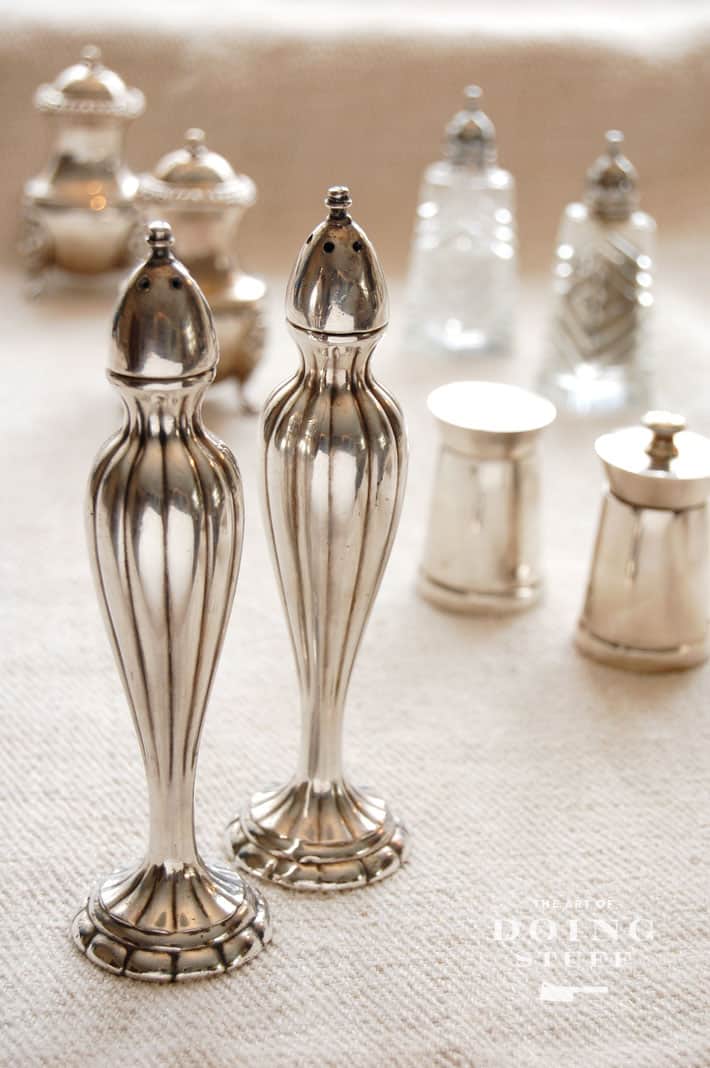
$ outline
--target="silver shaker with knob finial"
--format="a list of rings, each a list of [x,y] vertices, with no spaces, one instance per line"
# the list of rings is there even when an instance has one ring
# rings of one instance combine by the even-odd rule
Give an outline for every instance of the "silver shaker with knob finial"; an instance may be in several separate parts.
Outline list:
[[[590,657],[615,666],[640,671],[660,671],[691,667],[705,660],[710,652],[710,513],[707,506],[710,493],[710,439],[686,430],[684,417],[667,411],[648,411],[641,425],[602,435],[594,445],[609,481],[604,493],[586,596],[576,635],[577,647]]]
[[[406,855],[407,833],[381,796],[354,787],[343,770],[342,733],[345,702],[354,660],[393,544],[405,487],[407,446],[403,416],[396,402],[374,379],[369,360],[388,322],[388,300],[384,276],[372,244],[349,214],[351,199],[346,187],[332,187],[327,196],[328,217],[307,237],[288,282],[286,307],[288,327],[302,355],[299,371],[270,396],[263,415],[263,499],[266,526],[294,649],[301,694],[302,726],[301,752],[295,775],[285,786],[257,793],[228,829],[228,847],[236,862],[247,870],[292,888],[337,890],[361,886],[396,872]]]
[[[123,428],[102,447],[91,476],[88,501],[88,538],[98,594],[118,668],[138,735],[148,783],[150,830],[145,860],[100,882],[74,921],[76,945],[97,965],[121,976],[165,982],[216,974],[242,964],[259,952],[270,936],[268,911],[262,896],[228,868],[204,864],[195,844],[193,801],[198,748],[205,710],[235,591],[243,538],[242,488],[236,462],[226,447],[207,432],[200,417],[203,394],[215,375],[218,354],[213,324],[206,300],[185,267],[171,254],[172,234],[167,223],[153,223],[149,230],[150,256],[127,281],[115,315],[108,374],[126,406]]]

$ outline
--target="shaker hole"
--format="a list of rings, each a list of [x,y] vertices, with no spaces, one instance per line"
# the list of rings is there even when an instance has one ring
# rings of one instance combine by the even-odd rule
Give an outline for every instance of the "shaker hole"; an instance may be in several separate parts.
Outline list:
[[[182,288],[182,280],[178,277],[172,277],[170,280],[171,287],[176,290]]]
[[[149,278],[143,275],[137,282],[137,287],[141,290],[145,291],[149,289],[151,284]]]
[[[357,252],[361,251],[362,247],[363,247],[361,242],[357,240],[353,243],[352,247],[355,252]]]
[[[306,244],[310,244],[312,240],[313,236],[313,233],[311,233],[306,240]]]
[[[331,240],[324,243],[323,249],[327,253],[332,253],[334,250],[334,244]]]

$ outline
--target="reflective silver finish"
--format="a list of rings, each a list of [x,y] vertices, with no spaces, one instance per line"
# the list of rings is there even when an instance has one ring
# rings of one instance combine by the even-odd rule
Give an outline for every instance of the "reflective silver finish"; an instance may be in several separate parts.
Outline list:
[[[643,425],[601,436],[595,444],[610,483],[605,490],[584,607],[575,638],[581,651],[597,660],[632,670],[659,671],[690,667],[706,659],[710,650],[708,615],[710,600],[710,528],[707,499],[710,494],[710,439],[685,431],[683,417],[669,412],[648,412]]]
[[[101,881],[73,923],[74,942],[94,963],[114,973],[140,979],[168,982],[220,973],[252,959],[270,937],[268,910],[261,896],[232,871],[203,863],[195,843],[193,800],[197,755],[203,718],[236,587],[243,535],[242,483],[232,454],[205,430],[201,416],[202,397],[214,374],[217,350],[209,308],[194,280],[171,252],[172,235],[165,223],[150,226],[151,257],[128,279],[114,319],[109,378],[121,394],[126,413],[123,428],[103,446],[91,475],[88,503],[88,536],[97,589],[122,682],[133,714],[147,776],[150,813],[149,842],[144,862]]]
[[[127,124],[142,113],[145,101],[141,91],[127,88],[121,78],[102,64],[100,50],[90,45],[82,50],[80,61],[62,72],[52,84],[40,86],[35,96],[35,107],[55,122],[57,137],[46,169],[25,184],[19,249],[28,275],[39,283],[47,269],[53,266],[78,274],[95,274],[126,266],[132,261],[131,240],[137,219],[133,202],[139,181],[124,163],[124,143]]]
[[[420,595],[441,608],[464,612],[512,612],[531,607],[539,598],[542,583],[539,559],[539,482],[537,442],[540,431],[555,419],[555,407],[546,399],[513,386],[488,382],[453,382],[432,391],[427,404],[439,427],[441,442],[434,482],[428,531],[418,582]]]
[[[334,187],[328,194],[329,218],[309,237],[297,261],[286,293],[289,329],[301,352],[301,368],[268,400],[261,425],[264,440],[263,493],[265,519],[295,654],[301,693],[303,743],[295,777],[283,787],[258,793],[228,828],[228,848],[235,861],[249,871],[292,888],[334,890],[357,887],[395,872],[406,857],[407,831],[381,797],[351,785],[342,766],[342,726],[345,701],[353,663],[397,530],[406,477],[407,447],[403,417],[397,404],[372,376],[369,359],[387,323],[387,296],[384,278],[372,245],[347,212],[351,200],[347,189]]]
[[[245,212],[256,200],[256,186],[249,176],[236,173],[225,158],[207,148],[203,130],[191,129],[185,133],[185,146],[162,157],[152,173],[141,176],[137,199],[145,218],[151,218],[158,209],[173,226],[177,252],[197,281],[209,301],[220,346],[220,357],[216,379],[234,378],[241,391],[264,353],[266,285],[262,279],[246,273],[239,264],[234,246],[237,229]],[[247,406],[242,392],[243,407]]]

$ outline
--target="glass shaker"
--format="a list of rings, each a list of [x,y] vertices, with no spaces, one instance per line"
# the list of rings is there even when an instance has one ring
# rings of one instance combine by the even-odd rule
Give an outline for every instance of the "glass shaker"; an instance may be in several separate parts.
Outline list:
[[[547,360],[540,381],[541,389],[561,407],[580,413],[618,409],[630,405],[646,405],[650,391],[650,364],[647,337],[647,315],[653,301],[651,289],[656,224],[651,216],[639,210],[638,177],[635,168],[622,153],[623,135],[618,130],[606,133],[606,150],[588,170],[584,203],[570,203],[563,214],[558,238],[554,276],[554,307]]]
[[[481,108],[481,89],[472,85],[465,90],[466,106],[452,118],[446,129],[445,158],[429,165],[424,173],[416,219],[407,288],[408,346],[421,350],[468,354],[506,349],[510,345],[517,286],[516,240],[514,208],[515,183],[511,174],[497,165],[495,126]]]

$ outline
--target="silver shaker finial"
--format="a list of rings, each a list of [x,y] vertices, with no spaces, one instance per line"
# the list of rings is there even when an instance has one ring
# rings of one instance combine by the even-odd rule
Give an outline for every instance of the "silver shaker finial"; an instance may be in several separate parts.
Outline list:
[[[638,182],[638,172],[623,152],[624,134],[617,130],[608,130],[605,136],[607,150],[596,159],[587,172],[585,191],[585,200],[589,208],[601,219],[619,221],[627,218],[639,207]]]
[[[642,425],[653,432],[653,437],[646,449],[647,454],[655,461],[663,464],[679,455],[678,449],[674,439],[675,434],[686,429],[686,420],[682,415],[666,411],[654,410],[646,413],[641,420]]]
[[[270,938],[268,910],[262,896],[228,868],[205,863],[196,847],[194,819],[194,787],[202,723],[235,592],[243,538],[243,498],[239,471],[230,451],[205,430],[200,403],[214,371],[216,352],[209,306],[195,282],[171,251],[172,233],[167,223],[155,222],[148,227],[149,259],[128,279],[115,316],[109,376],[127,408],[123,428],[105,444],[92,470],[88,494],[87,531],[96,587],[118,671],[129,702],[144,761],[149,801],[149,833],[144,861],[101,882],[73,922],[76,946],[94,963],[117,975],[166,983],[224,972],[253,958]]]
[[[306,239],[289,282],[286,305],[290,331],[302,355],[300,370],[269,397],[262,418],[263,450],[262,464],[264,515],[297,666],[302,708],[301,753],[294,777],[281,788],[255,794],[246,810],[228,828],[228,847],[237,864],[256,874],[293,888],[337,890],[361,886],[394,873],[406,857],[407,832],[382,798],[352,785],[343,766],[342,733],[348,685],[361,638],[386,566],[398,524],[406,477],[407,445],[403,416],[397,404],[373,379],[369,360],[387,322],[387,289],[379,262],[369,239],[348,214],[351,198],[346,186],[332,186],[325,197],[329,215]]]
[[[446,127],[446,156],[452,163],[464,165],[468,164],[483,167],[495,164],[497,156],[495,127],[489,116],[481,109],[482,91],[478,85],[468,85],[464,91],[465,108],[456,113]]]

